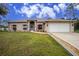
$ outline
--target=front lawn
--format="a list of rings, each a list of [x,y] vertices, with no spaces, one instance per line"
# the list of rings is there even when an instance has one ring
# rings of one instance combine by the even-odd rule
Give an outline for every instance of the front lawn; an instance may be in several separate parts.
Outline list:
[[[36,55],[41,56],[45,56],[43,55],[47,56],[49,55],[50,56],[66,56],[70,55],[68,51],[67,51],[60,45],[52,38],[48,35],[46,34],[39,34],[28,32],[0,32],[0,55],[9,55],[16,56],[20,55],[18,56],[26,55],[24,56],[29,55],[38,56]]]

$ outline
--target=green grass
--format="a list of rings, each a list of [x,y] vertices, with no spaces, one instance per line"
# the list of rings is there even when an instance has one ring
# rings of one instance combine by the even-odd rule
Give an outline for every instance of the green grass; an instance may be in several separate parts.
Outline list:
[[[0,32],[0,55],[4,55],[15,56],[20,56],[24,55],[27,56],[25,55],[29,56],[27,55],[32,56],[32,55],[35,56],[66,56],[70,55],[68,51],[67,51],[60,45],[52,38],[48,35],[46,34],[39,34],[28,32]]]

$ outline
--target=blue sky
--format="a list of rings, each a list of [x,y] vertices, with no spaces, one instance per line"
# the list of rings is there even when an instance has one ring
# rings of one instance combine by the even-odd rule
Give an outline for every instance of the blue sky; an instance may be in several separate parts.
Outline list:
[[[41,18],[48,19],[49,18],[54,19],[58,19],[64,17],[65,11],[68,4],[64,3],[65,4],[59,3],[8,3],[7,6],[9,8],[9,12],[7,16],[6,16],[8,20],[16,20],[29,19],[34,19]],[[77,15],[78,18],[79,16],[79,5],[78,5],[76,6],[75,7],[75,12]]]

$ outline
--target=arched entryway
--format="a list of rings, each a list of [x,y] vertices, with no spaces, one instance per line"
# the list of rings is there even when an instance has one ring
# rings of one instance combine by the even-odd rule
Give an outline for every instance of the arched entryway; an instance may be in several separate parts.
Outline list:
[[[35,31],[35,22],[34,21],[30,21],[30,31]]]

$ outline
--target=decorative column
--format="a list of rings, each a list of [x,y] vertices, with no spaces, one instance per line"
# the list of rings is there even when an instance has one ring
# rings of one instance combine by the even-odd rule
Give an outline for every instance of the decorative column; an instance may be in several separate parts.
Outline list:
[[[45,32],[45,23],[43,23],[43,32]]]
[[[45,32],[47,32],[48,24],[46,21],[45,26]]]
[[[30,31],[30,21],[28,21],[28,31]]]
[[[35,31],[37,31],[37,24],[35,20]]]

